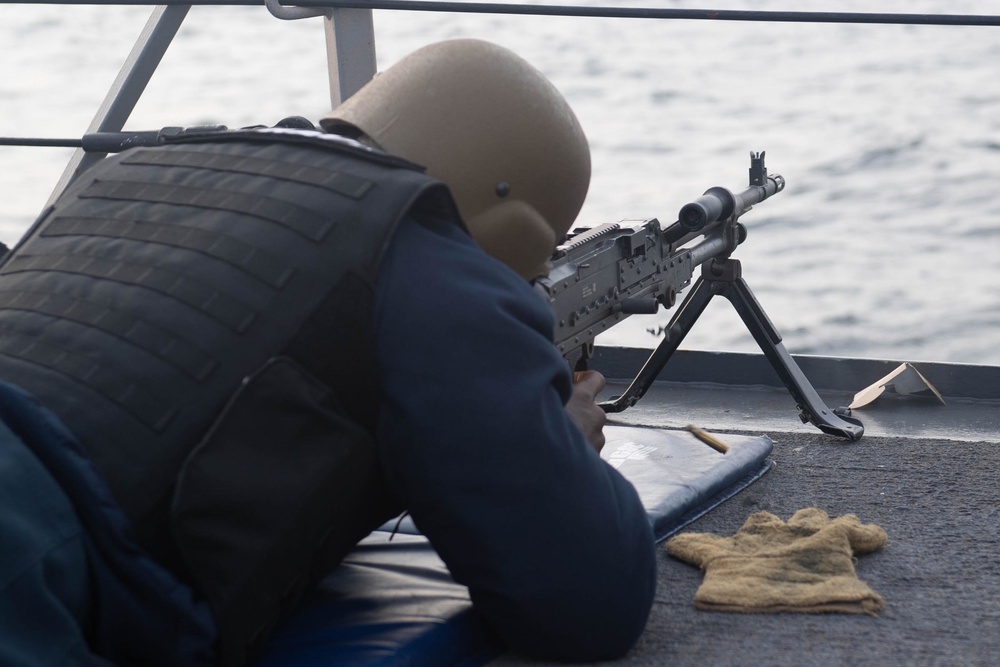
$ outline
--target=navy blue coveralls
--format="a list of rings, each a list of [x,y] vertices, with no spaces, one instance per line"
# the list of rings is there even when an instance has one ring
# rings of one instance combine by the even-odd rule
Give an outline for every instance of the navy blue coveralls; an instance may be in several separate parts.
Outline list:
[[[571,393],[571,374],[552,344],[552,317],[546,305],[519,276],[481,251],[461,228],[449,221],[405,219],[383,262],[377,285],[375,321],[381,398],[377,436],[385,479],[460,583],[468,586],[474,604],[497,634],[518,652],[564,660],[587,661],[618,657],[632,646],[644,627],[654,594],[656,561],[650,525],[633,487],[593,451],[563,409]],[[139,639],[176,636],[168,650],[197,657],[213,632],[205,607],[130,542],[126,520],[59,420],[8,384],[0,394],[4,427],[0,436],[0,665],[106,664],[99,656],[127,655]],[[186,624],[174,636],[162,630],[180,617]],[[159,647],[149,643],[151,665]]]

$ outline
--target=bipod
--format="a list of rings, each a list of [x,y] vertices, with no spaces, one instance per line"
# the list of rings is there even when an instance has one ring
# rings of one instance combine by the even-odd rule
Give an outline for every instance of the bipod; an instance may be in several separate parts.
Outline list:
[[[707,260],[702,267],[702,273],[664,331],[664,338],[651,355],[624,393],[612,400],[600,404],[606,413],[619,412],[634,405],[646,392],[714,296],[721,295],[729,300],[796,402],[802,422],[810,422],[825,433],[853,440],[862,438],[864,427],[860,420],[851,416],[849,408],[830,409],[825,404],[782,343],[782,339],[742,277],[740,260],[727,258]]]

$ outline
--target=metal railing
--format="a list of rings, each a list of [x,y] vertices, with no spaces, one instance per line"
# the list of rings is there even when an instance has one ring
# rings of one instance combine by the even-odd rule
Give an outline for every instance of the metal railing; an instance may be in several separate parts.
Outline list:
[[[121,131],[192,6],[266,6],[275,17],[285,20],[322,17],[326,41],[331,105],[336,106],[359,89],[375,75],[376,63],[372,10],[438,12],[635,19],[884,24],[959,26],[1000,26],[1000,16],[989,15],[723,10],[505,3],[440,0],[296,0],[295,5],[284,5],[276,0],[127,0],[0,0],[0,4],[32,4],[153,6],[152,13],[87,130],[87,134]],[[50,205],[78,174],[105,156],[101,153],[86,151],[81,147],[75,152],[48,200]],[[25,140],[22,145],[67,145],[57,140]],[[0,144],[17,145],[17,140],[0,137]]]
[[[277,5],[279,12],[287,10],[286,19],[320,15],[311,10],[345,9],[417,11],[576,17],[678,20],[884,24],[963,26],[1000,26],[1000,16],[992,15],[862,12],[735,10],[598,6],[508,3],[443,0],[298,0],[288,5],[279,5],[278,0],[196,0],[183,2],[168,0],[87,0],[75,3],[64,0],[0,0],[0,3],[35,4],[142,5],[201,5],[218,6],[227,5],[242,6]]]

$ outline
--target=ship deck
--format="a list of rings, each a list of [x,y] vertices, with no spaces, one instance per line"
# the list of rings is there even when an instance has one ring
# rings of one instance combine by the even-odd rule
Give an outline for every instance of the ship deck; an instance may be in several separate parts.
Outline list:
[[[797,419],[794,403],[760,356],[680,351],[639,404],[613,417],[615,423],[677,429],[691,422],[716,433],[768,434],[774,442],[773,469],[754,484],[686,529],[732,535],[752,512],[765,510],[786,519],[798,509],[815,505],[832,515],[855,514],[864,522],[880,524],[890,536],[886,549],[857,559],[857,574],[887,601],[879,617],[841,614],[791,614],[756,615],[698,611],[692,599],[703,575],[697,568],[671,558],[660,546],[657,596],[645,633],[631,653],[613,664],[693,666],[784,665],[977,666],[995,665],[1000,654],[1000,508],[1000,467],[995,446],[1000,440],[1000,368],[946,364],[915,364],[944,395],[947,406],[925,399],[885,396],[854,414],[865,422],[866,435],[854,443],[825,435]],[[813,358],[796,358],[830,407],[848,403],[855,392],[878,379],[900,362]],[[633,373],[645,356],[636,350],[604,350],[594,362],[611,379],[609,392],[621,391],[625,383],[614,379]],[[490,664],[496,667],[546,664],[506,654]]]

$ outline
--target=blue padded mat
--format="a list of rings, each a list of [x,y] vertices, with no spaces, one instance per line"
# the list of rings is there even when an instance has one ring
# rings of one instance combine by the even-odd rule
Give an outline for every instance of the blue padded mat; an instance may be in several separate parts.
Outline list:
[[[605,428],[607,442],[601,455],[635,486],[652,524],[657,542],[662,541],[740,491],[770,469],[771,462],[768,458],[774,444],[765,436],[714,435],[730,446],[726,454],[719,453],[687,432],[637,427],[609,426]]]
[[[419,534],[411,519],[390,522],[364,540],[322,584],[316,596],[279,629],[267,647],[258,667],[341,665],[376,667],[471,666],[484,664],[502,652],[473,610],[465,587],[456,584],[426,539]],[[731,446],[727,454],[720,454],[684,431],[610,425],[605,428],[607,442],[601,455],[634,484],[649,515],[658,542],[666,538],[756,480],[770,468],[771,440],[764,436],[715,435]]]
[[[360,543],[341,565],[325,580],[313,600],[286,622],[267,645],[258,667],[340,665],[431,667],[453,665],[482,665],[503,651],[489,637],[485,628],[473,611],[466,588],[453,581],[443,563],[424,536],[377,531]]]

